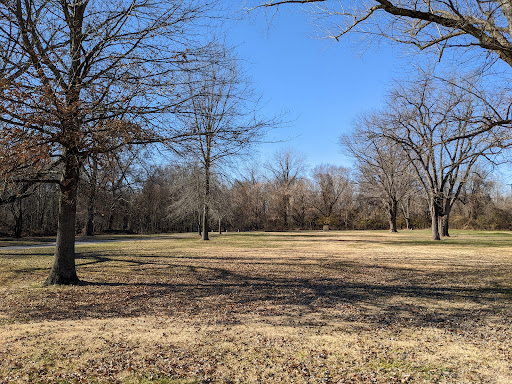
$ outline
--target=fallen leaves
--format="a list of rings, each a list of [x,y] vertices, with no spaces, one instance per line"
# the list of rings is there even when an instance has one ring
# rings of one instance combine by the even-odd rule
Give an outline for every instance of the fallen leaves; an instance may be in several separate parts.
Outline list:
[[[259,245],[251,249],[243,235],[229,237],[225,245],[215,240],[211,243],[158,241],[135,245],[128,242],[82,249],[79,264],[82,278],[90,283],[83,286],[42,288],[36,284],[39,275],[26,272],[15,273],[17,260],[11,254],[8,274],[15,276],[9,285],[0,287],[1,328],[0,333],[0,383],[92,383],[268,383],[407,383],[512,382],[512,360],[510,342],[512,335],[512,305],[509,275],[511,259],[503,246],[488,254],[492,262],[474,266],[475,255],[465,249],[465,256],[455,262],[456,248],[431,249],[395,244],[391,246],[368,242],[358,248],[358,242],[350,243],[351,233],[341,233],[328,236],[347,237],[347,242],[321,242],[323,233],[311,233],[309,238],[288,242],[269,235],[258,237]],[[426,262],[428,252],[436,254]]]

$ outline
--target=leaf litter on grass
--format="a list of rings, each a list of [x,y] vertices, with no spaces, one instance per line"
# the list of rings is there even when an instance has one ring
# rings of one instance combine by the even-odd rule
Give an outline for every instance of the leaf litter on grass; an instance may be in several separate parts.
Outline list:
[[[18,267],[11,253],[8,273],[10,282],[0,288],[0,306],[5,309],[0,317],[0,383],[32,382],[197,383],[371,383],[409,382],[413,383],[512,382],[510,344],[512,334],[511,309],[511,247],[492,248],[484,257],[478,247],[473,250],[446,241],[444,246],[430,250],[401,241],[393,245],[394,236],[379,232],[380,243],[372,232],[331,232],[328,237],[319,232],[296,232],[246,237],[242,234],[215,237],[207,244],[188,238],[131,243],[105,244],[79,248],[78,271],[87,284],[79,287],[43,287],[37,284],[43,274]],[[407,234],[417,243],[429,238],[423,233]],[[40,267],[52,260],[49,254],[36,256]],[[459,235],[475,241],[470,233]]]

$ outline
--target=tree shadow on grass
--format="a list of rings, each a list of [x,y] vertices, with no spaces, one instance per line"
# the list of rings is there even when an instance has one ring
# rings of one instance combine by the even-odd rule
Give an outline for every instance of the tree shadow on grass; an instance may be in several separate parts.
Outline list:
[[[85,277],[84,286],[33,290],[25,293],[25,301],[11,308],[7,298],[0,297],[0,302],[12,318],[32,321],[151,316],[201,317],[207,321],[225,324],[236,323],[248,316],[288,325],[307,324],[314,326],[343,322],[379,327],[391,325],[402,326],[466,328],[498,317],[507,322],[512,311],[512,287],[500,286],[494,276],[500,272],[499,267],[429,272],[407,268],[365,265],[352,262],[337,265],[334,269],[328,264],[317,266],[322,273],[271,271],[266,276],[256,262],[239,271],[242,261],[224,259],[224,266],[212,266],[207,263],[193,265],[179,259],[168,258],[162,259],[130,258],[88,253],[79,256]],[[126,265],[129,272],[98,268],[94,271],[95,266],[106,266],[111,261],[118,267]],[[282,264],[291,268],[295,265],[290,262]]]

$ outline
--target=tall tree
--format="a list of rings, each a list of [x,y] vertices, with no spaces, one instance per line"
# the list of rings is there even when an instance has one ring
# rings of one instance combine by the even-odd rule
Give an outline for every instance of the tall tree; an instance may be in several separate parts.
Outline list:
[[[397,232],[397,215],[400,204],[404,202],[405,197],[409,195],[414,183],[413,170],[409,161],[400,144],[395,141],[377,134],[382,128],[377,125],[384,123],[378,114],[367,114],[362,116],[356,121],[353,133],[349,136],[342,136],[340,140],[341,144],[356,161],[356,165],[360,178],[360,189],[364,191],[367,196],[378,199],[382,202],[388,215],[390,232]]]
[[[317,195],[317,191],[314,184],[311,180],[304,178],[300,178],[293,188],[292,198],[291,202],[292,218],[296,226],[301,229],[311,229],[318,213],[317,209],[314,206],[314,202]]]
[[[323,225],[332,225],[335,221],[335,213],[337,213],[343,193],[348,189],[350,182],[349,170],[343,167],[324,164],[318,166],[313,169],[313,178],[317,187],[317,197],[314,204],[315,208],[320,214],[320,219]]]
[[[196,45],[192,39],[192,29],[197,27],[196,22],[210,6],[200,1],[158,0],[123,0],[112,2],[93,0],[34,0],[30,1],[0,1],[0,20],[10,28],[0,28],[0,46],[10,48],[0,50],[0,63],[12,63],[12,57],[18,57],[20,65],[4,65],[4,76],[0,90],[0,120],[9,124],[1,129],[0,146],[7,146],[23,162],[28,158],[36,164],[55,164],[61,173],[58,177],[48,176],[46,181],[58,182],[60,190],[58,231],[54,263],[45,284],[75,284],[79,282],[76,271],[74,250],[77,190],[80,172],[85,158],[91,153],[108,152],[126,143],[146,142],[159,139],[163,135],[148,117],[171,111],[178,101],[174,92],[175,74],[183,62],[192,59]]]
[[[197,162],[189,162],[182,165],[173,167],[166,170],[170,179],[172,180],[171,191],[171,198],[172,202],[168,209],[168,216],[172,223],[191,222],[190,229],[197,229],[198,235],[202,235],[201,219],[202,197],[202,182],[204,173],[200,166]]]
[[[447,81],[436,78],[426,72],[418,80],[396,86],[390,97],[386,112],[381,114],[382,121],[374,126],[376,133],[401,145],[428,197],[432,221],[432,239],[440,240],[439,226],[443,217],[443,236],[449,236],[448,227],[450,211],[462,190],[478,160],[485,158],[489,159],[496,155],[510,139],[510,135],[504,130],[497,132],[488,131],[473,135],[482,125],[486,126],[487,117],[493,112],[486,109],[487,104],[481,104],[481,99],[458,85],[460,80]]]
[[[232,196],[237,214],[234,220],[235,225],[238,229],[259,230],[266,228],[269,211],[269,201],[268,190],[264,179],[259,172],[261,170],[254,166],[247,171],[248,175],[244,178],[240,180],[235,180],[232,189]]]
[[[182,152],[200,162],[203,168],[203,189],[202,240],[208,240],[211,198],[211,178],[215,166],[219,167],[220,163],[225,160],[242,154],[263,135],[266,128],[272,125],[272,121],[262,119],[257,115],[258,109],[258,98],[250,87],[249,81],[243,74],[241,68],[231,53],[225,51],[225,56],[219,61],[212,61],[206,64],[200,72],[190,73],[186,79],[185,91],[188,97],[187,110],[182,116],[185,129],[191,134],[181,142]]]
[[[304,157],[300,154],[289,149],[287,150],[281,150],[276,152],[273,157],[273,161],[266,164],[274,190],[272,194],[275,200],[275,205],[277,218],[283,229],[288,229],[290,225],[291,211],[291,203],[294,191],[292,190],[296,184],[304,175],[306,168]]]

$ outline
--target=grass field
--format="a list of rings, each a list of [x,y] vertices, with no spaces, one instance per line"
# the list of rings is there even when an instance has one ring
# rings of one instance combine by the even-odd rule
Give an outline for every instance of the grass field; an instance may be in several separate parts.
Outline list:
[[[440,242],[432,242],[428,231],[416,231],[391,234],[382,231],[332,232],[255,233],[216,235],[208,242],[201,242],[196,235],[177,235],[149,240],[77,245],[77,269],[84,286],[42,287],[52,262],[52,247],[20,250],[0,250],[0,383],[293,383],[512,383],[512,232],[457,232]]]

